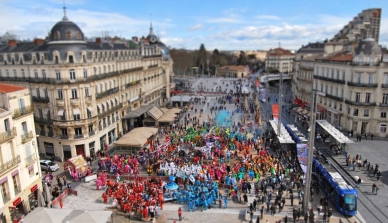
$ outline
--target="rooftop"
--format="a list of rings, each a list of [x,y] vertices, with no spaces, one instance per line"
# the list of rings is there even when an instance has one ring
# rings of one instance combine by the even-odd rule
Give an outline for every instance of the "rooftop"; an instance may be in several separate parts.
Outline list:
[[[18,91],[26,89],[26,88],[19,86],[12,85],[8,84],[0,83],[0,93],[9,93]]]
[[[241,65],[237,66],[233,66],[233,65],[231,66],[223,66],[218,69],[219,70],[246,70],[246,66]]]
[[[291,56],[295,55],[290,51],[279,47],[278,48],[272,49],[269,51],[268,50],[267,56]]]

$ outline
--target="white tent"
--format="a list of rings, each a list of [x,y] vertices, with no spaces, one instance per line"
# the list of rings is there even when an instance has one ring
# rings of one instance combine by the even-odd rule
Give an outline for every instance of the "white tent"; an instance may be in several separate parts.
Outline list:
[[[320,126],[329,134],[338,142],[342,144],[352,143],[354,142],[347,137],[341,132],[336,128],[328,122],[325,120],[317,120],[316,123]]]

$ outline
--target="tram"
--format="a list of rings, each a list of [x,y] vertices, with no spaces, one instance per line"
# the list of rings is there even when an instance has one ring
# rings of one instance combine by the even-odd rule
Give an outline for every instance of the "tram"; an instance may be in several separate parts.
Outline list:
[[[338,172],[334,171],[330,171],[326,170],[324,166],[314,157],[313,160],[312,170],[314,174],[314,177],[319,184],[321,188],[325,193],[337,210],[342,214],[349,216],[353,216],[357,214],[357,204],[358,194],[357,190],[348,184],[347,183]]]

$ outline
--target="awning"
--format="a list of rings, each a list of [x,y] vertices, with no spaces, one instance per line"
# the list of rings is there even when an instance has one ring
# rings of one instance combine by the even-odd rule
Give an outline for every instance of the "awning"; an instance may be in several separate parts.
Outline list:
[[[73,114],[76,115],[80,114],[80,110],[78,108],[74,108],[73,110]]]
[[[45,108],[44,113],[45,114],[47,115],[48,111],[49,113],[49,108]]]
[[[63,116],[64,112],[64,109],[59,109],[57,115],[59,116]]]
[[[98,109],[101,110],[103,110],[101,108],[101,104],[97,104]]]
[[[139,117],[150,110],[151,108],[155,106],[154,104],[150,104],[148,105],[142,106],[129,113],[122,117],[122,119],[126,119],[135,118]]]
[[[324,113],[326,109],[325,108],[325,107],[318,105],[317,104],[317,109],[322,113]]]
[[[300,105],[303,107],[304,107],[309,103],[307,102],[302,102]]]
[[[302,100],[300,99],[295,99],[294,102],[294,104],[301,104],[302,102]]]
[[[341,132],[340,131],[325,120],[316,120],[316,123],[319,125],[329,134],[338,142],[342,144],[351,143],[353,143],[354,142],[347,137]]]
[[[151,116],[152,116],[154,120],[158,120],[164,113],[156,106],[152,107],[147,113]]]
[[[94,110],[93,107],[87,107],[87,109],[91,112]]]
[[[328,108],[327,107],[327,111],[328,111],[334,114],[338,114],[338,111]]]

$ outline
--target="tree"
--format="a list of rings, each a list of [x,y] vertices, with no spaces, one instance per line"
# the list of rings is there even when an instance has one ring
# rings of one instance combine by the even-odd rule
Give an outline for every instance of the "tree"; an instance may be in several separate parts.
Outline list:
[[[211,73],[215,73],[213,74],[217,75],[217,71],[218,69],[221,65],[221,56],[218,50],[219,49],[214,49],[213,53],[212,53],[210,61],[211,65]]]
[[[240,54],[238,58],[237,59],[237,65],[246,65],[248,64],[246,55],[244,51],[240,51]]]
[[[207,62],[207,52],[205,47],[203,43],[200,46],[198,53],[197,61],[196,65],[198,66],[202,73],[203,76],[205,72],[206,67],[205,69],[205,67]]]

